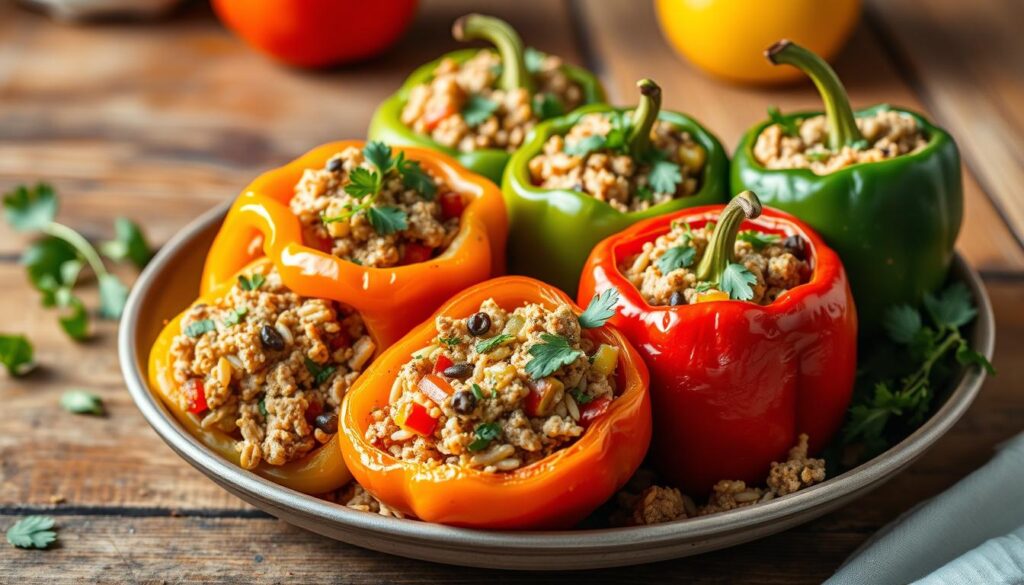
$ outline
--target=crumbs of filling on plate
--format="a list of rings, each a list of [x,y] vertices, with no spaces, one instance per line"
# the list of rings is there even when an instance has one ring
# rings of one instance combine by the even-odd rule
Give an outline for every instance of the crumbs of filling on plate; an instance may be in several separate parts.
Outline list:
[[[673,222],[670,231],[651,242],[644,243],[640,253],[626,258],[620,263],[619,270],[640,292],[647,303],[653,306],[693,304],[698,302],[729,299],[729,294],[721,290],[719,284],[700,281],[697,277],[697,269],[715,227],[714,222],[709,222],[702,227],[693,229],[685,222]],[[794,235],[784,238],[776,234],[748,230],[739,232],[735,243],[736,271],[741,272],[750,280],[751,298],[744,300],[763,305],[769,304],[784,292],[808,281],[811,271],[806,256],[805,242],[800,236]]]
[[[618,510],[613,513],[613,525],[647,525],[712,514],[763,502],[792,493],[825,480],[825,460],[808,457],[808,435],[800,434],[797,445],[790,450],[786,462],[772,462],[764,487],[749,486],[743,481],[721,480],[714,486],[706,504],[697,507],[692,498],[681,493],[677,488],[653,485],[654,477],[650,472],[639,472],[627,488],[617,495]]]
[[[577,441],[591,421],[606,412],[616,393],[614,374],[618,359],[618,348],[604,344],[597,345],[583,333],[579,319],[567,303],[550,310],[539,304],[528,304],[508,311],[489,298],[480,305],[479,312],[460,319],[443,316],[436,318],[437,334],[430,345],[415,352],[396,377],[387,406],[374,411],[365,439],[398,459],[430,465],[452,465],[490,472],[508,472],[537,461]]]
[[[401,113],[401,121],[418,133],[429,136],[439,144],[465,152],[487,149],[515,150],[521,145],[526,135],[538,121],[574,110],[583,100],[583,90],[567,76],[560,58],[527,48],[526,55],[527,68],[533,76],[536,93],[532,95],[524,88],[507,91],[495,87],[501,73],[502,64],[497,52],[483,49],[461,64],[450,58],[443,58],[434,70],[432,80],[413,87]]]
[[[181,332],[174,337],[170,351],[178,406],[196,416],[203,429],[216,429],[234,436],[242,468],[251,469],[263,462],[278,466],[303,457],[316,447],[329,441],[338,429],[337,409],[346,391],[373,356],[376,349],[359,316],[325,299],[301,297],[285,288],[276,269],[264,265],[241,277],[223,298],[192,306],[181,319]]]
[[[820,115],[795,121],[796,127],[787,129],[777,122],[768,126],[759,135],[754,146],[754,156],[757,162],[769,169],[789,169],[806,168],[819,175],[824,175],[855,164],[880,161],[916,152],[924,148],[928,142],[928,138],[913,116],[891,110],[883,109],[870,116],[856,117],[856,123],[865,141],[859,145],[843,146],[838,152],[828,149],[828,132],[826,116]]]
[[[700,179],[707,157],[705,149],[695,142],[689,133],[670,123],[658,120],[652,129],[651,140],[656,155],[649,161],[637,160],[625,150],[624,138],[629,116],[624,112],[586,114],[563,136],[554,134],[545,142],[542,153],[529,160],[528,166],[533,184],[546,189],[565,189],[579,191],[606,203],[622,212],[640,211],[670,200],[695,194],[700,189]]]
[[[306,169],[290,202],[290,208],[302,224],[304,242],[308,245],[357,264],[380,268],[426,261],[444,252],[458,234],[460,217],[467,204],[464,196],[451,190],[442,179],[425,171],[418,162],[406,159],[402,153],[393,157],[391,148],[379,142],[369,142],[363,150],[352,146],[335,155],[320,169]]]

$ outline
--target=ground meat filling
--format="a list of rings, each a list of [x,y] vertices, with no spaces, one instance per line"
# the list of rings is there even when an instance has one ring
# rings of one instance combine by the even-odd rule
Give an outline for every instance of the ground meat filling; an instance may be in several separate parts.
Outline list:
[[[705,149],[693,140],[690,134],[667,122],[658,121],[652,129],[651,140],[654,147],[661,155],[655,164],[636,160],[619,149],[601,147],[592,150],[588,145],[602,142],[592,137],[604,137],[604,144],[609,143],[608,135],[622,128],[624,117],[620,114],[593,113],[583,116],[564,136],[554,135],[545,142],[542,153],[534,157],[528,162],[532,183],[546,189],[565,189],[579,191],[605,202],[621,212],[640,211],[670,200],[695,194],[700,186],[700,178],[706,159]],[[678,168],[678,177],[671,171],[671,164]],[[655,165],[660,169],[655,174]]]
[[[615,396],[614,373],[618,358],[618,348],[603,344],[598,345],[582,334],[578,318],[568,304],[550,310],[538,304],[528,304],[507,312],[493,300],[486,300],[477,313],[463,319],[437,317],[437,334],[431,345],[416,352],[401,369],[394,383],[388,406],[375,411],[365,438],[398,459],[432,465],[452,465],[494,473],[510,471],[537,461],[579,439],[591,419],[603,413]],[[541,360],[540,354],[550,354],[555,350],[564,358],[557,361]]]
[[[927,145],[929,139],[912,116],[891,110],[881,110],[871,116],[857,117],[856,123],[866,142],[858,147],[844,146],[838,151],[830,151],[827,145],[828,138],[827,123],[824,114],[797,121],[798,131],[791,135],[779,124],[773,124],[765,128],[759,135],[754,147],[754,155],[757,162],[769,169],[807,168],[816,174],[824,175],[858,163],[876,162],[919,151]]]
[[[641,293],[647,303],[653,306],[691,304],[707,300],[730,298],[713,283],[698,281],[697,268],[715,228],[714,222],[708,222],[704,227],[693,229],[684,222],[675,222],[668,233],[658,237],[655,241],[644,243],[640,254],[626,257],[618,268]],[[762,305],[770,304],[781,294],[809,280],[811,271],[809,262],[805,259],[804,242],[799,236],[782,237],[778,235],[752,231],[741,231],[737,237],[734,249],[737,261],[757,280],[751,286],[753,297],[748,301]]]
[[[462,195],[454,192],[438,177],[429,174],[412,161],[403,160],[402,170],[394,167],[383,173],[365,156],[366,149],[350,147],[332,157],[322,169],[306,169],[296,188],[289,207],[302,223],[304,243],[360,265],[380,268],[425,261],[443,252],[456,237],[459,227],[459,219],[466,204]],[[357,185],[365,185],[367,173],[381,174],[379,191],[375,196],[353,185],[353,175],[358,173]],[[407,186],[407,173],[414,172],[433,188],[412,188]],[[388,148],[379,143],[369,143],[383,149]],[[410,171],[408,164],[417,168]]]
[[[525,89],[506,91],[495,87],[501,73],[502,64],[497,52],[482,49],[473,57],[461,64],[450,58],[441,59],[430,81],[414,87],[401,113],[401,121],[418,133],[429,136],[441,145],[467,152],[488,148],[512,151],[520,146],[529,130],[541,119],[541,113],[554,109],[556,114],[573,110],[583,102],[583,90],[567,76],[560,58],[527,50],[527,64],[533,76],[536,92],[533,96]]]
[[[302,457],[337,433],[337,409],[346,391],[374,354],[375,346],[358,315],[341,309],[329,300],[300,297],[284,287],[276,270],[265,267],[240,278],[238,283],[222,298],[210,304],[196,304],[181,319],[181,332],[172,342],[173,375],[178,390],[175,397],[181,408],[197,415],[204,429],[218,429],[236,437],[241,466],[250,470],[262,462],[278,466]]]

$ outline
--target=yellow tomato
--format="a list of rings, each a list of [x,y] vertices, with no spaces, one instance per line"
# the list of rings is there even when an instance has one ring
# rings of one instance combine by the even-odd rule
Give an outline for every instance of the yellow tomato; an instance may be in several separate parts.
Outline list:
[[[664,36],[677,51],[706,72],[732,81],[758,83],[782,82],[803,78],[803,74],[793,67],[773,66],[764,57],[764,50],[777,40],[787,38],[829,59],[839,51],[856,25],[861,9],[861,0],[780,0],[771,2],[763,0],[655,0],[658,17]]]

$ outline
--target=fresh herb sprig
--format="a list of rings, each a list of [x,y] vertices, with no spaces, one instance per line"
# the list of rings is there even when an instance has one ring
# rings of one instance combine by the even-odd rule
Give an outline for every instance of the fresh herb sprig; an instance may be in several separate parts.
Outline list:
[[[774,106],[769,106],[767,112],[771,123],[776,124],[780,126],[784,135],[789,136],[799,136],[799,129],[797,123],[793,118],[782,115],[778,107]]]
[[[778,234],[772,234],[764,233],[753,230],[745,230],[740,232],[736,235],[738,240],[751,244],[752,247],[759,250],[769,245],[779,242],[781,238]]]
[[[618,293],[614,288],[610,288],[593,297],[584,311],[578,318],[580,326],[587,329],[602,327],[615,313],[615,307],[620,298]]]
[[[696,249],[688,245],[679,245],[668,249],[661,255],[655,263],[662,275],[666,275],[681,268],[691,267],[696,257]]]
[[[571,364],[585,355],[581,350],[572,348],[565,337],[549,333],[541,333],[541,342],[529,347],[529,353],[532,357],[525,367],[526,372],[535,379],[540,379],[550,375],[560,368]]]
[[[479,451],[488,447],[492,441],[499,437],[501,433],[501,428],[498,422],[490,422],[480,424],[475,428],[474,433],[475,439],[468,445],[468,449],[473,452]]]
[[[15,377],[25,375],[34,368],[34,348],[24,335],[0,334],[0,360],[10,376]]]
[[[57,534],[54,529],[55,521],[51,516],[31,515],[23,518],[6,530],[6,538],[11,545],[20,548],[26,548],[45,549],[57,539]]]

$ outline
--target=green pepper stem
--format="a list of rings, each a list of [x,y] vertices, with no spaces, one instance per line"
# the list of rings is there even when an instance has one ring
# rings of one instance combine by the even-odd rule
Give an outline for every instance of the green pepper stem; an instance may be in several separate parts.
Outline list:
[[[636,84],[640,91],[640,97],[639,102],[632,115],[629,133],[626,139],[629,150],[634,158],[641,158],[648,153],[651,148],[650,134],[654,124],[658,117],[661,105],[661,88],[653,81],[649,79],[642,79]]]
[[[460,41],[483,40],[491,43],[496,47],[502,62],[502,72],[498,84],[499,88],[509,92],[522,87],[532,94],[532,78],[527,69],[524,54],[524,47],[521,39],[513,27],[501,19],[479,14],[468,14],[457,19],[453,26],[452,33],[454,38]]]
[[[734,197],[719,215],[716,226],[700,263],[697,268],[696,276],[698,281],[720,283],[723,274],[727,266],[735,261],[735,243],[740,226],[745,219],[753,219],[761,215],[762,206],[757,196],[752,191],[746,190]]]
[[[825,106],[828,128],[829,148],[834,151],[864,139],[856,123],[846,90],[833,69],[817,54],[799,45],[785,39],[777,42],[766,50],[765,55],[773,64],[788,64],[801,70],[814,82],[820,94]]]

